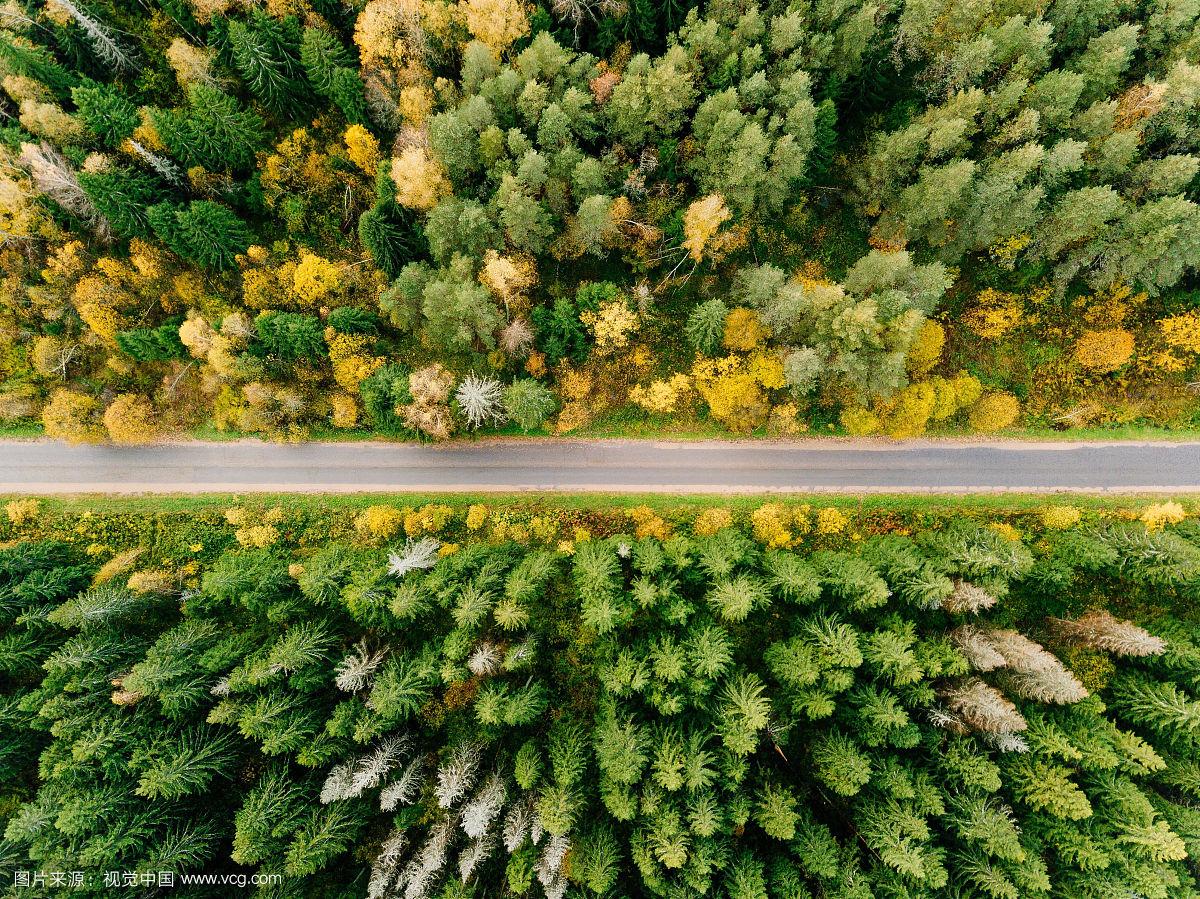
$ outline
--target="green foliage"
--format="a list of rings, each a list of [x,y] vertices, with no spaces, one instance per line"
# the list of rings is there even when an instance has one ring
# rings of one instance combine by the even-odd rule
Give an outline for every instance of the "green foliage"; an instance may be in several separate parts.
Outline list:
[[[207,200],[196,200],[183,207],[164,202],[148,208],[146,212],[150,226],[159,239],[182,258],[218,271],[234,266],[234,256],[245,251],[251,241],[251,234],[244,222],[227,207]]]

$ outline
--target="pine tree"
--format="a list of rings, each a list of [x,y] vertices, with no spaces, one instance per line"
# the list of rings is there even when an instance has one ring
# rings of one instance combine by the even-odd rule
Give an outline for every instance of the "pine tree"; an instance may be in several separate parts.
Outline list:
[[[140,122],[137,106],[108,85],[90,83],[72,88],[71,93],[78,115],[90,132],[106,144],[115,148],[131,135]]]
[[[242,107],[238,100],[215,87],[205,84],[192,84],[187,87],[187,108],[152,112],[151,119],[167,150],[186,167],[200,166],[212,171],[242,170],[254,167],[256,150],[261,146],[266,127],[262,119],[255,113]]]
[[[280,20],[272,19],[265,11],[254,9],[247,20],[234,19],[228,22],[228,38],[230,50],[236,69],[249,89],[270,109],[277,114],[286,116],[300,113],[309,102],[308,88],[304,80],[300,56],[301,29],[292,15]]]
[[[341,110],[350,124],[366,122],[366,104],[363,85],[358,73],[357,65],[350,53],[335,36],[321,28],[305,27],[300,46],[300,58],[308,80],[319,95],[333,101]]]
[[[251,242],[251,234],[244,222],[225,206],[206,200],[191,201],[186,207],[162,202],[147,209],[147,217],[151,228],[163,243],[184,259],[219,271],[234,266],[236,255],[245,251]]]

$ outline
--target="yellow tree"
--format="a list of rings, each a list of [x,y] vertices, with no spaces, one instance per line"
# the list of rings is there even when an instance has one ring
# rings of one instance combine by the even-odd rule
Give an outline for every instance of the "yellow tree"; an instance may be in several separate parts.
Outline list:
[[[156,414],[150,402],[145,397],[135,394],[122,394],[115,399],[104,412],[103,422],[110,438],[116,444],[140,444],[152,442],[158,435],[159,431]]]
[[[491,50],[498,56],[514,42],[528,33],[530,25],[526,7],[518,0],[461,0],[459,10],[471,35]]]
[[[97,399],[77,391],[63,388],[54,391],[42,413],[42,417],[45,434],[50,437],[63,439],[71,443],[99,442],[103,440],[105,432],[97,420],[101,404]]]
[[[434,207],[440,198],[450,192],[451,188],[441,163],[430,156],[423,146],[410,146],[392,161],[391,172],[397,191],[397,201],[403,206],[420,211],[426,211]]]
[[[697,263],[703,258],[705,249],[716,235],[722,224],[730,218],[731,214],[721,194],[712,194],[691,203],[683,215],[683,226],[685,238],[683,246]]]

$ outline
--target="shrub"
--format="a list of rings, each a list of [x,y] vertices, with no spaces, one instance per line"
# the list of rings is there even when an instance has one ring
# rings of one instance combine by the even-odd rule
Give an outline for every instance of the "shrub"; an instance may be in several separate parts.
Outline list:
[[[968,420],[972,429],[981,432],[994,432],[1010,426],[1017,420],[1021,407],[1014,395],[1004,392],[992,392],[984,395],[971,407]]]

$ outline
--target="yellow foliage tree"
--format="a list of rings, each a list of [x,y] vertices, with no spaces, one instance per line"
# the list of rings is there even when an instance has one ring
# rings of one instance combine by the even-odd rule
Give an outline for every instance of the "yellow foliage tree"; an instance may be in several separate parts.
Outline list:
[[[733,523],[733,516],[731,510],[723,508],[706,508],[696,517],[693,523],[693,532],[698,536],[711,536],[726,528],[731,527]]]
[[[468,30],[474,38],[489,48],[498,56],[513,43],[528,33],[530,25],[526,6],[518,0],[460,0],[459,9]]]
[[[594,351],[601,356],[609,355],[628,346],[630,337],[639,325],[639,317],[623,299],[602,302],[597,312],[585,311],[580,316],[580,321],[592,331],[594,338]]]
[[[373,341],[369,335],[340,333],[331,327],[326,327],[324,334],[329,350],[329,356],[335,380],[339,386],[349,393],[356,394],[362,381],[373,373],[387,361],[382,357],[374,357],[365,352]]]
[[[1194,309],[1186,312],[1170,316],[1159,321],[1158,324],[1163,337],[1171,347],[1191,353],[1200,353],[1200,311]]]
[[[717,234],[722,224],[731,218],[731,214],[721,194],[712,194],[692,202],[684,213],[683,220],[684,239],[683,246],[697,263],[703,258],[705,249]]]
[[[140,444],[152,442],[158,435],[159,428],[155,411],[149,400],[142,396],[130,393],[117,396],[105,411],[103,418],[104,425],[111,440],[119,444]]]
[[[364,127],[358,124],[353,124],[347,128],[344,137],[347,154],[351,161],[365,173],[372,176],[376,174],[381,157],[380,145],[377,139]]]
[[[391,175],[397,190],[397,202],[406,207],[420,211],[427,211],[435,206],[440,198],[450,192],[451,188],[441,163],[430,156],[426,149],[420,146],[409,146],[399,156],[392,160]]]
[[[355,517],[355,528],[358,533],[371,539],[386,540],[396,536],[404,525],[405,516],[400,510],[388,505],[374,505],[365,509]]]
[[[54,390],[42,413],[42,418],[45,434],[53,438],[60,438],[72,443],[98,442],[104,439],[105,433],[99,421],[101,403],[96,399],[80,392],[64,388]]]
[[[922,324],[909,348],[906,363],[910,375],[916,379],[925,378],[940,360],[945,342],[945,329],[937,322],[927,318]]]
[[[989,339],[999,339],[1020,325],[1023,319],[1023,304],[1020,296],[988,288],[980,292],[976,297],[974,305],[962,316],[962,323],[977,336]]]
[[[750,351],[761,345],[769,335],[768,330],[762,325],[757,313],[748,308],[739,307],[730,311],[726,317],[723,340],[725,348],[736,351]]]
[[[732,430],[742,432],[752,431],[766,422],[770,409],[761,385],[739,357],[730,356],[720,360],[699,359],[693,367],[692,374],[696,388],[707,404],[712,415]]]
[[[302,251],[300,261],[294,270],[292,288],[297,296],[307,304],[315,305],[337,290],[340,284],[340,270],[336,264],[318,255]]]

